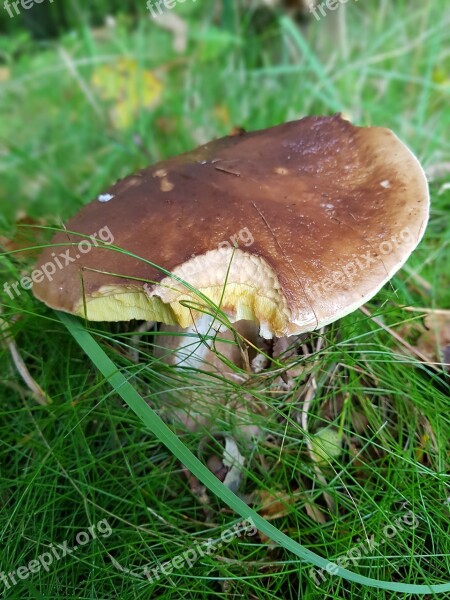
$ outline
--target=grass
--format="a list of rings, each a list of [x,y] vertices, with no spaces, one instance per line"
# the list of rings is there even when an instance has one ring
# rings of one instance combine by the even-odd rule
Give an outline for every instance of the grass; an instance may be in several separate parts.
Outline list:
[[[0,69],[8,73],[0,91],[0,220],[3,237],[28,246],[45,243],[50,232],[21,229],[25,242],[18,240],[17,211],[48,225],[59,224],[120,176],[228,132],[237,124],[251,130],[309,114],[347,113],[356,124],[389,126],[414,150],[426,168],[449,161],[450,20],[445,1],[410,4],[402,2],[350,3],[300,31],[285,15],[266,24],[258,10],[239,12],[231,2],[221,18],[207,5],[184,3],[175,9],[188,23],[188,45],[185,54],[173,51],[171,34],[142,16],[136,20],[119,14],[115,29],[88,27],[83,19],[57,41],[34,42],[19,30],[0,40]],[[217,415],[216,429],[235,438],[247,460],[240,492],[244,501],[295,542],[331,561],[352,552],[360,541],[373,537],[376,546],[346,568],[374,579],[422,585],[450,582],[449,495],[450,384],[442,368],[412,356],[392,332],[421,349],[421,313],[405,312],[403,305],[447,310],[450,306],[449,191],[441,189],[446,177],[431,182],[432,215],[424,240],[400,273],[366,306],[379,322],[358,311],[305,340],[309,353],[298,357],[292,392],[273,394],[278,372],[274,367],[262,381],[242,385],[184,370],[175,371],[152,356],[153,331],[138,337],[134,327],[96,325],[90,332],[139,394],[162,416],[170,412],[168,401],[183,403],[189,393],[252,402],[268,411],[258,419],[266,434],[259,443],[248,447],[232,423],[233,412],[225,407]],[[261,533],[234,539],[218,550],[152,584],[142,577],[143,569],[171,559],[202,541],[217,538],[239,519],[220,494],[204,491],[199,483],[187,477],[179,460],[120,398],[53,313],[24,291],[12,300],[2,291],[3,342],[1,353],[0,463],[1,537],[0,571],[11,572],[49,550],[50,544],[76,545],[76,534],[106,519],[113,533],[99,537],[7,590],[0,581],[5,598],[337,598],[392,598],[394,594],[319,573]],[[91,84],[93,71],[125,56],[154,71],[164,88],[158,105],[137,112],[125,129],[115,127],[110,105]],[[343,426],[344,450],[317,474],[301,423],[302,404],[313,376],[317,386],[308,414],[308,430],[313,434],[325,425]],[[0,261],[1,288],[31,270],[33,256],[5,253]],[[14,341],[35,382],[53,401],[42,405],[19,376],[7,345],[8,337]],[[206,429],[193,433],[177,430],[180,441],[195,455],[212,433]],[[398,592],[394,596],[406,600],[416,594]]]

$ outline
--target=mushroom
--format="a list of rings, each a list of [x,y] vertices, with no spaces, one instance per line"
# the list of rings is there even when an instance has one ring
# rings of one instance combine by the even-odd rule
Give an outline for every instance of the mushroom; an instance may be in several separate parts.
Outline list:
[[[202,325],[204,331],[216,321],[212,306],[219,306],[231,323],[253,322],[262,338],[289,336],[318,329],[348,314],[372,298],[405,262],[424,234],[429,212],[429,194],[425,175],[416,157],[390,130],[378,127],[357,127],[337,115],[330,117],[308,117],[260,131],[245,132],[215,140],[192,151],[158,163],[121,180],[80,210],[52,240],[72,259],[33,287],[34,294],[48,306],[96,321],[125,321],[133,319],[155,321],[184,329],[197,327],[203,312],[212,315]],[[55,247],[47,247],[39,257],[37,270],[54,261]],[[107,229],[114,238],[114,248],[98,242],[93,233]],[[93,242],[89,251],[79,253],[80,236]],[[247,334],[255,341],[257,330]]]

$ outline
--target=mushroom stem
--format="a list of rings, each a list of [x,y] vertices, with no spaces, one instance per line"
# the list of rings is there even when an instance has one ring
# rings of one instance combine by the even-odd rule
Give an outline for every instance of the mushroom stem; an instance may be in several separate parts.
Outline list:
[[[189,328],[182,328],[178,326],[161,325],[155,347],[155,357],[172,366],[196,370],[200,372],[200,378],[205,384],[205,388],[197,386],[186,392],[187,396],[183,403],[185,407],[173,410],[177,421],[181,421],[192,432],[200,424],[206,425],[211,422],[213,414],[219,406],[225,404],[227,399],[219,393],[211,394],[207,391],[209,374],[219,375],[231,381],[241,380],[241,376],[230,365],[234,365],[239,369],[250,371],[250,363],[255,353],[252,347],[257,346],[259,341],[259,326],[253,321],[239,321],[233,324],[234,331],[227,329],[211,316],[205,315]],[[239,345],[235,343],[235,332],[244,342]]]
[[[233,331],[226,328],[213,317],[204,314],[195,324],[187,328],[183,328],[179,326],[161,325],[157,342],[155,346],[155,356],[172,365],[218,373],[228,378],[234,378],[234,372],[221,356],[242,370],[249,367],[248,344],[241,345],[235,344],[235,332],[252,346],[257,346],[259,325],[251,321],[238,321],[233,326]],[[250,352],[251,358],[254,352]]]

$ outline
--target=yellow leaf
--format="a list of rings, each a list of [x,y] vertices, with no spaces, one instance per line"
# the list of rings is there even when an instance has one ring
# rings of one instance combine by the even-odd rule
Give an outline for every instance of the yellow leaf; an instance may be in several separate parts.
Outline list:
[[[213,115],[220,121],[225,125],[228,125],[230,120],[228,108],[226,106],[222,105],[217,105],[213,110]]]
[[[448,73],[442,68],[438,67],[433,70],[432,75],[432,79],[433,83],[440,85],[450,85],[450,77]]]
[[[115,126],[120,129],[126,129],[131,125],[139,110],[152,108],[159,103],[163,89],[163,83],[149,70],[142,69],[135,59],[121,58],[114,64],[101,66],[93,72],[91,80],[93,86],[101,98],[111,103],[110,116]]]
[[[11,75],[10,70],[8,67],[1,67],[0,65],[0,82],[4,82],[9,80]]]

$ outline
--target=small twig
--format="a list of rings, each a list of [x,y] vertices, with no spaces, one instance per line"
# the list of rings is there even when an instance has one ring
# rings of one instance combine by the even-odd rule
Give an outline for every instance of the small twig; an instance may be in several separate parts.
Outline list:
[[[237,171],[233,171],[225,167],[221,166],[215,166],[215,169],[222,172],[229,174],[231,174],[237,177],[241,177],[241,173]]]
[[[404,306],[406,307],[400,307],[404,310],[410,312],[418,312],[428,314],[435,314],[447,316],[450,316],[450,310],[442,309],[435,309],[420,307]]]
[[[7,341],[7,345],[9,349],[13,361],[19,374],[24,382],[33,394],[33,396],[38,403],[44,406],[51,403],[51,399],[37,383],[30,374],[20,354],[14,341]]]
[[[20,354],[15,342],[7,330],[7,322],[0,316],[0,331],[4,333],[5,336],[3,342],[10,352],[13,362],[19,374],[26,385],[31,392],[35,400],[41,405],[45,406],[52,402],[51,399],[37,383],[31,375],[23,359]],[[0,308],[0,314],[2,312]]]

